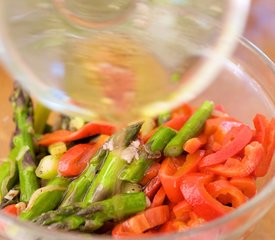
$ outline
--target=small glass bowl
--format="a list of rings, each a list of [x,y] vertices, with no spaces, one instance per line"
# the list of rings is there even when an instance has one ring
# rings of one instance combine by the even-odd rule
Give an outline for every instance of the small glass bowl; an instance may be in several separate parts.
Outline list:
[[[259,49],[245,39],[241,39],[237,48],[233,56],[223,63],[223,70],[211,86],[207,89],[195,100],[191,103],[197,105],[206,99],[213,100],[215,103],[223,105],[226,111],[231,115],[252,126],[252,119],[256,113],[261,113],[270,118],[275,116],[275,66]],[[201,239],[222,240],[243,239],[253,230],[253,226],[267,213],[272,206],[275,200],[274,196],[275,192],[275,159],[274,157],[268,173],[264,178],[259,178],[257,182],[259,191],[256,196],[245,204],[226,216],[187,231],[153,237],[153,239],[169,239],[193,240]],[[110,236],[95,236],[78,234],[71,232],[67,233],[59,232],[35,225],[28,222],[22,222],[17,219],[0,213],[0,235],[8,239],[16,240],[20,239],[37,240],[63,240],[105,239],[110,239]],[[8,103],[8,96],[11,91],[11,81],[7,79],[1,80],[2,86],[0,98],[1,105],[0,118],[0,141],[1,147],[0,158],[6,157],[8,146],[12,132],[12,119],[10,106]]]
[[[131,121],[158,114],[164,110],[194,98],[204,89],[208,86],[218,71],[223,60],[232,53],[238,36],[243,30],[250,0],[205,0],[203,5],[200,0],[94,0],[92,5],[86,0],[50,0],[44,1],[22,0],[1,0],[0,5],[0,57],[18,81],[40,101],[52,109],[71,115],[80,115],[85,118],[116,123],[124,121]],[[119,78],[120,85],[113,76],[110,81],[107,72],[103,71],[106,67],[112,69],[120,69],[127,72],[127,77]],[[106,92],[106,85],[120,96],[119,100]],[[131,103],[131,107],[124,111],[125,106]],[[119,88],[112,86],[111,81]],[[133,73],[135,77],[129,77]]]

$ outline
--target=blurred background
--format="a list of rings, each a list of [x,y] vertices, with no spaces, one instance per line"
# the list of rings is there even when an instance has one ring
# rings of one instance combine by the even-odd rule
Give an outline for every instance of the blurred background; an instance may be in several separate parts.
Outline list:
[[[244,35],[247,38],[255,44],[261,49],[275,62],[275,0],[251,0],[252,4],[249,17]]]
[[[244,35],[247,38],[265,52],[267,56],[275,62],[275,0],[251,0],[252,4],[249,17]],[[255,232],[247,240],[268,240],[275,239],[275,230],[274,226],[275,218],[275,205],[270,212],[266,216],[256,227]]]
[[[251,41],[261,49],[275,62],[275,0],[251,0],[252,4],[248,20],[246,29],[244,35],[247,38]],[[275,218],[275,205],[270,212],[266,216],[256,227],[255,231],[247,240],[270,240],[275,239],[275,230],[274,226]],[[10,76],[4,69],[0,63],[0,82],[1,84],[4,78],[10,78]],[[10,92],[1,93],[1,97],[7,98]],[[1,89],[7,89],[7,86],[1,86]]]

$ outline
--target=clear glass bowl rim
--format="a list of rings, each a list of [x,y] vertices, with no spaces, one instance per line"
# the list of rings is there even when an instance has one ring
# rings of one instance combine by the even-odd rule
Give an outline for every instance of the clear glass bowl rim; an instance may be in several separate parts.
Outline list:
[[[252,199],[231,213],[230,213],[225,216],[191,229],[187,231],[175,233],[156,235],[152,237],[135,237],[135,239],[151,239],[155,237],[159,238],[166,237],[187,237],[196,236],[196,234],[202,233],[227,223],[237,218],[246,212],[251,210],[262,202],[270,196],[275,194],[275,178],[274,175],[267,185]],[[55,239],[80,240],[97,238],[98,239],[112,239],[112,236],[100,235],[84,235],[76,233],[69,232],[67,233],[48,229],[34,224],[30,222],[23,222],[18,219],[0,212],[0,219],[6,222],[16,225],[21,228],[26,228],[29,234],[31,231],[33,235],[38,235],[43,238],[48,239],[54,233]],[[275,74],[275,64],[256,46],[244,37],[240,37],[239,44],[243,45],[246,49],[259,57],[266,66],[268,68]],[[131,238],[123,238],[126,239],[133,239]],[[270,204],[270,208],[273,206]],[[275,202],[275,199],[272,201]]]

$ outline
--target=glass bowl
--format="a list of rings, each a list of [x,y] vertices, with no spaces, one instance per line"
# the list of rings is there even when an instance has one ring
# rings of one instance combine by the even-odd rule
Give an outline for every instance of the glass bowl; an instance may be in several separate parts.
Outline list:
[[[245,39],[240,39],[238,47],[232,57],[224,62],[222,71],[212,85],[209,87],[196,99],[191,103],[196,105],[207,99],[212,100],[219,104],[223,105],[227,112],[231,115],[250,125],[252,124],[252,119],[255,114],[259,112],[266,115],[269,118],[275,116],[275,66],[259,49]],[[275,160],[274,157],[268,173],[265,177],[258,179],[258,194],[252,199],[235,211],[223,217],[208,223],[184,232],[158,236],[154,237],[160,239],[179,239],[183,240],[208,239],[214,240],[239,239],[244,239],[253,230],[253,226],[269,211],[275,200],[274,196],[275,192]],[[0,213],[0,233],[4,238],[11,239],[45,240],[49,239],[54,240],[76,240],[93,239],[92,235],[81,235],[70,232],[68,233],[58,232],[26,222],[22,222],[14,218]],[[11,82],[7,79],[2,80],[0,122],[0,140],[1,148],[0,157],[5,157],[7,153],[9,141],[12,131],[12,122],[11,111],[8,101],[8,96],[11,90]],[[106,236],[94,236],[94,238],[111,239]]]
[[[166,109],[193,98],[203,90],[211,81],[219,69],[221,60],[231,54],[238,36],[242,32],[249,7],[249,0],[205,0],[203,5],[200,0],[99,0],[89,4],[90,0],[46,0],[42,1],[24,0],[1,0],[0,5],[0,56],[17,80],[39,100],[51,108],[66,114],[81,115],[86,118],[117,123],[123,121],[136,120],[140,118],[155,115]],[[111,18],[116,11],[120,17]],[[124,76],[116,79],[114,73]],[[114,97],[110,92],[120,93]],[[106,84],[111,89],[106,92]],[[188,78],[183,77],[188,71]],[[105,19],[107,15],[109,20]]]

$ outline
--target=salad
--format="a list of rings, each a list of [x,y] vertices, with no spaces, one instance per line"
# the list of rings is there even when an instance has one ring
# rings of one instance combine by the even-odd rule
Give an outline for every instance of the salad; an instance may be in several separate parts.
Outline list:
[[[50,111],[38,104],[34,105],[30,97],[16,84],[11,100],[14,112],[15,131],[11,141],[11,149],[8,156],[0,165],[0,185],[1,211],[16,216],[22,220],[64,231],[76,231],[97,234],[110,234],[115,237],[136,236],[148,236],[161,233],[184,231],[228,214],[252,198],[257,192],[256,179],[267,174],[275,150],[275,118],[270,120],[258,113],[253,120],[253,128],[228,115],[222,107],[206,100],[199,106],[183,105],[173,111],[161,114],[157,118],[131,124],[122,129],[106,123],[86,122],[79,118],[71,118],[61,115],[54,124],[49,124]]]

